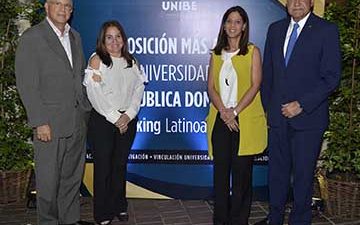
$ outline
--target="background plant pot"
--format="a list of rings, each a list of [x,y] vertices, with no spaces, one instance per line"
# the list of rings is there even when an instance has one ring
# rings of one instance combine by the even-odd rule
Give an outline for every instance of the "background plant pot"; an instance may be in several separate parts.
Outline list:
[[[360,58],[360,0],[352,0],[350,1],[342,1],[342,4],[330,3],[326,9],[325,18],[338,26],[340,37],[342,64],[341,78],[340,85],[330,97],[329,105],[330,109],[330,122],[329,127],[325,134],[326,148],[324,148],[321,154],[321,166],[326,175],[323,176],[323,186],[321,195],[325,202],[326,212],[333,216],[348,219],[360,218],[360,116]]]
[[[360,181],[354,182],[356,181],[344,181],[327,177],[328,176],[321,176],[319,179],[321,195],[325,202],[325,208],[327,213],[332,216],[345,219],[355,219],[360,218]]]
[[[28,189],[29,180],[31,172],[31,168],[27,169],[25,169],[21,171],[0,171],[0,204],[6,204],[14,202],[17,202],[24,199],[26,197],[26,193]]]

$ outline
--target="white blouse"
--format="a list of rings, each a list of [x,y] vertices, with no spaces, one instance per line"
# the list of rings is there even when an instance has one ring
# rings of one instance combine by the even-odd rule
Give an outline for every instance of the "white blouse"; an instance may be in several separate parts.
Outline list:
[[[226,108],[236,107],[237,103],[237,75],[231,60],[233,56],[237,54],[239,50],[233,52],[228,53],[230,52],[223,51],[221,56],[223,61],[224,61],[220,71],[219,80],[220,78],[220,96],[223,103]]]
[[[121,57],[122,58],[111,57],[113,62],[113,66],[108,67],[101,62],[98,70],[94,70],[90,66],[86,69],[83,84],[86,88],[88,97],[93,107],[97,112],[105,117],[109,122],[114,123],[118,120],[122,113],[120,112],[126,113],[131,120],[136,116],[139,110],[145,86],[146,79],[142,72],[138,68],[138,67],[134,61],[132,68],[127,68],[127,63],[125,59]],[[101,75],[101,82],[97,82],[92,79],[93,74]]]

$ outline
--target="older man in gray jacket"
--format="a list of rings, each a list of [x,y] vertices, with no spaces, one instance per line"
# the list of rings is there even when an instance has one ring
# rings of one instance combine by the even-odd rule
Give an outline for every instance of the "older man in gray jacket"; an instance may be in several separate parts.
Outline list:
[[[17,87],[27,112],[29,123],[34,128],[35,170],[36,177],[38,225],[78,224],[80,217],[79,190],[83,174],[86,147],[85,146],[87,119],[87,114],[91,107],[83,91],[82,82],[85,64],[80,37],[78,33],[69,26],[68,21],[74,8],[71,0],[47,0],[45,3],[46,19],[37,25],[30,28],[21,36],[16,55],[15,67],[16,71]]]

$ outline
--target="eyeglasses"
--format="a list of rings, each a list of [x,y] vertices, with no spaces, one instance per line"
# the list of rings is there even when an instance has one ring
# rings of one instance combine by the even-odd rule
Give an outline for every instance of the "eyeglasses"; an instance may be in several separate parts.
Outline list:
[[[50,1],[49,3],[53,4],[58,8],[63,8],[67,11],[71,11],[73,10],[73,6],[70,4],[64,4],[59,1]]]

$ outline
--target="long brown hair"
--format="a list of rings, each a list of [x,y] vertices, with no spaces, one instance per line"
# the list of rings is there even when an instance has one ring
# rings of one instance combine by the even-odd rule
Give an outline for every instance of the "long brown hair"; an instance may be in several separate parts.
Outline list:
[[[115,20],[109,20],[111,21],[106,21],[102,26],[98,35],[96,47],[96,53],[100,58],[103,63],[108,67],[111,67],[113,63],[110,55],[107,51],[105,45],[105,36],[106,30],[110,27],[115,27],[119,30],[123,40],[123,46],[121,50],[121,56],[124,57],[127,62],[127,68],[129,68],[133,66],[133,61],[135,61],[135,58],[129,53],[128,48],[127,37],[123,28],[119,22]]]
[[[215,53],[217,55],[221,55],[221,51],[229,46],[227,35],[224,29],[225,24],[229,16],[232,12],[238,12],[240,15],[244,23],[245,27],[244,31],[242,31],[241,38],[239,42],[239,47],[240,51],[236,54],[241,55],[246,55],[248,51],[249,33],[249,20],[248,16],[246,12],[242,7],[238,6],[233,6],[227,10],[223,16],[222,21],[218,35],[216,46],[212,49]]]

